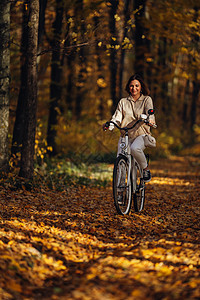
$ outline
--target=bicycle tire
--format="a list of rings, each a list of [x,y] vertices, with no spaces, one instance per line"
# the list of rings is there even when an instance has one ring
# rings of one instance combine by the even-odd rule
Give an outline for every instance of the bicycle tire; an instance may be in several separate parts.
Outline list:
[[[134,208],[136,212],[140,212],[144,209],[145,199],[145,183],[140,173],[140,171],[137,165],[136,166],[137,170],[136,175],[136,189],[135,193],[133,193]]]
[[[130,182],[127,186],[128,168],[128,161],[127,157],[123,155],[119,155],[116,160],[114,165],[113,174],[113,188],[114,204],[116,208],[118,214],[123,215],[128,215],[130,211],[131,207],[132,199],[132,190],[131,192],[132,187],[131,180],[131,175],[130,178]]]

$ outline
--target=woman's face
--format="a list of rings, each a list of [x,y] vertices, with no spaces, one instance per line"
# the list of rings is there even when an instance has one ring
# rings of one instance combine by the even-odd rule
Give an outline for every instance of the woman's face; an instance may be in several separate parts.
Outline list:
[[[133,98],[139,98],[141,93],[141,85],[139,81],[137,80],[132,80],[130,83],[129,87],[130,91],[131,94]]]

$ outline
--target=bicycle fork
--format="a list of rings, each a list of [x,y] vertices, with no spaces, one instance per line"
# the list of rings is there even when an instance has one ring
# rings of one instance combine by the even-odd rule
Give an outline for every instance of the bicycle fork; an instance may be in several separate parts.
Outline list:
[[[136,162],[134,158],[133,157],[132,166],[132,177],[133,189],[133,193],[135,193],[137,188],[137,171]]]
[[[145,188],[145,184],[143,180],[142,179],[142,175],[141,177],[142,173],[141,170],[137,163],[135,159],[133,157],[132,166],[132,177],[133,189],[133,193],[139,192],[139,191],[144,189]],[[137,169],[139,170],[140,174],[140,181],[138,186],[137,184]]]

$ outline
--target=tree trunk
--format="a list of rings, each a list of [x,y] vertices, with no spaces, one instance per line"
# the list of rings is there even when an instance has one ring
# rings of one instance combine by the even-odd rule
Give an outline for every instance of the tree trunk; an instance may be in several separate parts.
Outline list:
[[[139,10],[135,15],[135,67],[134,65],[135,73],[136,73],[140,74],[143,78],[144,76],[144,60],[146,51],[146,45],[145,30],[143,22],[145,11],[146,0],[135,0],[134,3],[134,10]]]
[[[68,114],[68,116],[72,118],[74,113],[73,100],[73,82],[75,81],[74,77],[75,71],[74,66],[75,64],[74,63],[76,55],[76,52],[75,47],[72,47],[70,51],[71,52],[63,51],[62,64],[63,66],[66,58],[66,63],[68,71],[69,72],[66,84],[66,94],[65,98],[67,106]],[[65,42],[64,46],[66,49],[71,47],[75,45],[74,41],[70,41],[72,40],[68,37],[70,32],[70,25],[68,21],[67,23],[65,35]],[[70,16],[66,16],[66,19],[69,20]]]
[[[94,33],[95,35],[95,52],[97,56],[97,83],[99,79],[100,80],[103,80],[103,83],[105,79],[103,73],[103,68],[104,70],[102,59],[101,60],[102,51],[100,47],[98,45],[98,39],[97,32],[96,29]],[[104,102],[104,96],[102,92],[103,92],[104,87],[103,87],[100,85],[98,85],[97,94],[97,98],[99,101],[99,115],[102,120],[104,117],[104,109],[105,111]],[[95,29],[96,28],[98,28],[100,24],[100,21],[98,16],[94,16],[93,20],[94,20]]]
[[[71,52],[67,57],[67,68],[68,66],[69,73],[66,90],[66,99],[67,107],[69,112],[69,116],[70,114],[73,119],[74,112],[73,101],[73,94],[72,96],[73,88],[73,84],[75,81],[74,75],[75,73],[74,67],[74,63],[76,55],[75,51],[73,48]]]
[[[43,38],[45,30],[45,13],[47,2],[47,0],[39,0],[39,23],[38,27],[39,25],[38,32],[38,49],[42,44]]]
[[[23,137],[22,145],[21,160],[21,166],[19,176],[26,178],[32,178],[34,169],[34,149],[35,143],[36,121],[37,99],[37,58],[38,36],[39,10],[39,0],[30,0],[27,8],[29,12],[27,28],[27,39],[28,43],[27,52],[25,60],[25,64],[27,71],[27,77],[25,80],[24,84],[26,87],[26,96],[24,100],[25,113]]]
[[[56,0],[56,18],[53,24],[53,38],[51,42],[52,51],[51,66],[51,73],[50,96],[50,101],[49,116],[48,123],[47,140],[48,146],[51,146],[53,150],[50,154],[55,155],[56,153],[56,144],[55,140],[57,132],[56,127],[58,123],[59,106],[59,102],[61,99],[61,91],[62,93],[61,80],[62,73],[61,64],[61,41],[62,25],[64,5],[64,1]]]
[[[10,0],[1,0],[0,5],[0,63],[0,170],[5,171],[8,169],[8,137],[9,115],[9,93],[10,71],[10,52],[9,48],[10,36]]]
[[[167,40],[164,36],[164,38],[160,39],[159,44],[159,53],[158,51],[159,59],[159,63],[161,72],[163,73],[162,78],[160,81],[161,90],[160,92],[160,96],[162,100],[162,111],[165,117],[167,116],[168,106],[168,98],[167,93],[168,87],[168,83],[165,79],[164,76],[167,69]]]
[[[17,105],[16,112],[15,122],[13,132],[11,155],[16,155],[17,153],[21,153],[22,142],[23,138],[24,122],[24,109],[26,93],[26,89],[27,87],[25,83],[27,79],[27,66],[26,68],[27,60],[28,38],[28,25],[29,13],[28,9],[26,9],[28,5],[28,1],[25,1],[23,5],[23,14],[22,29],[21,46],[20,71],[20,88]]]
[[[119,73],[119,99],[123,98],[122,97],[122,92],[123,86],[122,88],[123,79],[124,63],[125,53],[125,49],[122,48],[121,51],[120,56]],[[129,19],[130,18],[129,7],[130,0],[125,0],[124,7],[124,16],[125,20],[124,20],[123,37],[123,41],[127,35],[128,30],[127,26],[127,22]]]
[[[197,106],[198,98],[200,90],[200,84],[198,80],[198,75],[196,72],[193,82],[192,100],[191,107],[191,136],[193,136],[191,139],[192,144],[194,142],[194,126],[196,123],[197,110]]]
[[[191,125],[190,129],[191,133],[191,143],[194,143],[195,136],[194,127],[195,123],[196,125],[197,110],[197,106],[198,98],[200,90],[200,85],[198,77],[199,71],[199,65],[196,58],[194,56],[193,59],[191,57],[191,65],[193,65],[193,79],[192,83],[193,87],[192,94],[192,99],[190,116],[191,120]],[[199,52],[199,47],[200,43],[199,36],[198,34],[193,34],[194,47],[197,53]],[[194,9],[194,22],[198,23],[197,22],[199,15],[199,10],[198,6],[195,6]]]
[[[109,1],[111,5],[109,12],[109,22],[110,32],[111,36],[110,43],[112,47],[110,51],[110,84],[111,94],[111,98],[113,102],[113,110],[115,110],[118,100],[116,95],[116,91],[117,71],[117,55],[116,51],[115,46],[117,43],[115,39],[116,37],[116,26],[115,15],[117,14],[117,10],[119,2],[118,0],[111,0]]]
[[[188,106],[190,98],[190,91],[189,89],[190,85],[190,81],[191,80],[187,79],[185,90],[185,91],[184,95],[185,94],[183,102],[183,118],[182,116],[183,123],[184,128],[185,126],[184,122],[185,123],[189,122],[188,121]]]
[[[76,105],[75,109],[76,117],[78,120],[80,118],[82,110],[82,104],[85,94],[85,86],[87,70],[86,67],[87,60],[86,57],[85,49],[84,47],[80,47],[79,56],[79,60],[80,68],[78,76],[77,94],[76,97]],[[84,10],[84,5],[83,0],[76,0],[76,15],[79,19],[79,22],[81,22],[80,28],[80,32],[81,40],[84,41],[84,35],[86,31],[85,24],[86,23],[81,20],[84,20],[84,13],[83,8]]]

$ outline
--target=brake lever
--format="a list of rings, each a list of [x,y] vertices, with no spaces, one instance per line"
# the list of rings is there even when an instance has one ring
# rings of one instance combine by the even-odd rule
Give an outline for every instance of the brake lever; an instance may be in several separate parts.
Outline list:
[[[145,123],[149,126],[155,128],[157,128],[157,125],[155,124],[150,123],[148,119],[143,121],[145,122],[143,123]]]
[[[148,124],[150,127],[157,128],[157,125],[155,124],[151,124],[153,123],[148,122]]]

